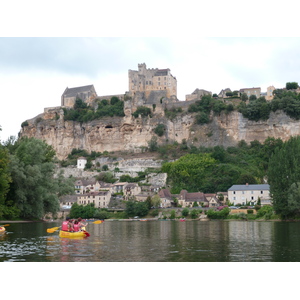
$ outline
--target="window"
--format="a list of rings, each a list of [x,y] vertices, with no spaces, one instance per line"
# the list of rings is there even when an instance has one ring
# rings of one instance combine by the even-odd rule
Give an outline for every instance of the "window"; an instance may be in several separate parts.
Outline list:
[[[263,194],[263,191],[261,191],[261,194]]]
[[[233,200],[236,200],[236,197],[233,197]]]
[[[234,194],[237,192],[233,191],[233,195]]]
[[[245,194],[244,190],[243,192],[242,190],[242,194]]]

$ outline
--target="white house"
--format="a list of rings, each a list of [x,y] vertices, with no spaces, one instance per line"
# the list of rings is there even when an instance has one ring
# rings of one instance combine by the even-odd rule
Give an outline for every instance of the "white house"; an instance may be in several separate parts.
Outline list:
[[[261,205],[271,204],[270,192],[270,188],[269,184],[247,184],[245,185],[235,185],[231,186],[228,190],[228,200],[235,205],[238,204],[244,205],[248,202],[251,205],[256,205],[259,197],[261,201]]]
[[[77,168],[80,169],[84,169],[87,162],[87,159],[84,157],[79,157],[77,160]]]

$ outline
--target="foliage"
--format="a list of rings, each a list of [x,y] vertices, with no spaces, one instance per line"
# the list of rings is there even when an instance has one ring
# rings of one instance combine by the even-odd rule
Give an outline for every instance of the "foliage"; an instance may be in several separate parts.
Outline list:
[[[64,120],[70,120],[80,122],[86,122],[91,121],[95,119],[100,119],[104,117],[112,117],[116,116],[123,117],[124,115],[124,102],[120,100],[116,97],[112,97],[110,101],[104,99],[97,102],[97,109],[95,110],[80,99],[76,99],[75,103],[72,109],[63,108],[64,114]]]
[[[182,113],[183,111],[181,107],[177,108],[173,107],[171,109],[167,109],[167,107],[164,111],[166,118],[172,120],[176,117],[177,117],[177,115]]]
[[[96,176],[96,180],[101,181],[108,183],[115,183],[117,180],[118,179],[114,177],[112,172],[102,172]]]
[[[151,118],[152,114],[151,109],[147,107],[143,106],[139,106],[137,109],[132,115],[136,118],[140,115],[142,116],[140,117],[145,117],[150,116]]]
[[[163,136],[163,135],[165,131],[165,125],[163,124],[159,124],[155,127],[154,132],[154,133],[158,135],[159,137]]]
[[[54,178],[55,164],[53,163],[55,152],[52,147],[48,145],[43,141],[32,138],[23,137],[17,141],[15,149],[11,154],[9,168],[11,173],[12,181],[7,198],[13,208],[14,204],[20,211],[20,217],[31,219],[42,218],[47,213],[51,213],[56,214],[59,209],[59,196],[72,193],[75,189],[71,179],[65,180],[61,174],[56,178]]]
[[[71,208],[70,213],[70,218],[75,219],[80,217],[84,219],[88,219],[93,218],[96,214],[96,209],[93,204],[81,205],[74,203]]]
[[[150,152],[152,152],[157,151],[158,147],[157,141],[157,137],[154,136],[153,135],[151,139],[148,143],[148,148]]]
[[[176,214],[175,210],[171,210],[170,217],[170,219],[175,219],[176,215]]]
[[[286,89],[289,90],[293,89],[297,89],[299,86],[297,82],[287,82],[286,85]]]
[[[166,172],[172,181],[172,193],[179,193],[183,189],[187,189],[188,186],[190,191],[198,191],[199,186],[203,181],[203,179],[207,170],[215,165],[216,161],[210,155],[205,153],[203,154],[188,154],[180,158],[174,162],[168,162],[162,165],[162,172]]]
[[[300,199],[297,198],[297,183],[300,182],[300,137],[292,137],[279,148],[276,148],[273,156],[269,159],[268,176],[268,181],[270,185],[270,191],[273,201],[274,210],[284,218],[287,218],[293,216],[298,213],[297,204]]]
[[[161,200],[158,194],[154,195],[151,199],[151,205],[154,207],[159,207],[161,203]]]
[[[222,210],[218,211],[212,210],[214,209],[209,209],[207,212],[207,217],[211,219],[224,219],[229,215],[230,211],[231,210],[227,207],[223,208]]]
[[[271,110],[271,106],[266,100],[263,96],[257,99],[256,98],[251,100],[253,101],[250,101],[248,105],[247,105],[243,102],[240,103],[239,110],[243,115],[244,117],[254,121],[264,120],[268,120]]]
[[[184,208],[181,213],[182,213],[183,218],[184,217],[187,217],[189,214],[189,209],[188,208]]]
[[[259,210],[256,215],[256,218],[264,218],[262,217],[269,219],[272,214],[273,216],[273,207],[268,205],[264,205],[266,206],[262,206]]]
[[[194,209],[193,208],[190,214],[191,218],[194,219],[198,218],[200,212],[198,211],[200,210]]]
[[[148,214],[149,210],[147,203],[143,202],[131,201],[127,201],[126,203],[126,207],[125,212],[127,216],[131,217],[138,216],[142,217]]]
[[[0,205],[4,205],[5,203],[6,196],[9,190],[9,185],[11,181],[11,177],[9,171],[9,154],[7,150],[0,144]],[[0,212],[0,219],[1,217],[1,210]]]

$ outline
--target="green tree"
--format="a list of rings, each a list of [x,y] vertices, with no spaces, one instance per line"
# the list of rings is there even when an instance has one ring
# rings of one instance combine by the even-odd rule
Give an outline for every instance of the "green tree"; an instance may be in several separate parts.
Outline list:
[[[157,207],[159,207],[161,203],[161,200],[158,194],[154,195],[151,199],[151,202],[152,206]]]
[[[270,185],[270,192],[272,196],[273,203],[274,209],[282,218],[288,218],[294,216],[296,212],[292,207],[296,207],[294,203],[291,207],[289,204],[288,199],[289,192],[291,195],[290,201],[294,202],[298,199],[295,196],[295,184],[300,182],[300,137],[292,137],[279,148],[276,148],[274,153],[272,157],[270,158],[269,163],[267,175],[268,175],[268,181]]]
[[[181,211],[183,217],[187,217],[189,214],[189,210],[187,207],[183,209],[182,212]]]
[[[286,89],[289,90],[293,89],[297,89],[299,86],[297,82],[287,82],[286,85]]]
[[[160,137],[163,136],[165,129],[165,125],[163,124],[158,124],[155,128],[154,130],[155,134],[156,134]]]
[[[16,144],[16,149],[10,156],[10,162],[9,166],[11,174],[12,181],[8,198],[14,202],[20,211],[20,217],[29,219],[42,218],[47,213],[51,213],[56,214],[59,209],[59,196],[74,190],[74,184],[70,181],[65,181],[61,175],[54,179],[55,165],[53,161],[55,153],[52,147],[48,145],[43,141],[32,138],[22,137]]]

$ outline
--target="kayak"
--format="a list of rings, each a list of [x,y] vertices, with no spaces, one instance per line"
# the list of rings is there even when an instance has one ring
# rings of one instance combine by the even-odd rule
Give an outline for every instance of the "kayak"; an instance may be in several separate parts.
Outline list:
[[[5,227],[0,227],[0,234],[5,232],[6,231]]]
[[[89,233],[86,231],[71,232],[65,231],[60,230],[59,235],[59,237],[74,238],[82,237],[86,237],[89,236]]]

